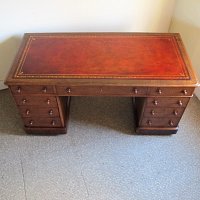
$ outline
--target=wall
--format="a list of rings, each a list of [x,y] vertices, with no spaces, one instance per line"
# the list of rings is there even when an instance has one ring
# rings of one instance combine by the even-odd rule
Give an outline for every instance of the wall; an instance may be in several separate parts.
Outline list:
[[[200,1],[198,0],[177,0],[176,3],[174,12],[170,29],[170,32],[180,32],[185,45],[192,62],[194,68],[197,73],[199,81],[200,79]],[[200,88],[197,88],[195,92],[199,99],[200,99]]]
[[[9,69],[17,50],[24,32],[56,32],[95,31],[119,31],[124,32],[128,31],[147,32],[168,32],[175,0],[83,0],[41,0],[19,0],[17,1],[7,0],[2,2],[0,8],[0,17],[1,21],[0,26],[0,89],[4,88],[3,82]]]

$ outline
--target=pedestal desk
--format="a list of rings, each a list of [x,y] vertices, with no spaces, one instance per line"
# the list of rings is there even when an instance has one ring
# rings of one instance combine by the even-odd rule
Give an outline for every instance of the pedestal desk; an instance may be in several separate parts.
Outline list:
[[[27,133],[34,133],[55,134],[66,133],[70,102],[70,96],[115,96],[132,97],[134,100],[134,110],[136,118],[136,132],[140,134],[172,134],[177,132],[179,122],[189,101],[193,94],[195,88],[198,84],[179,34],[175,33],[76,33],[27,33],[24,36],[21,46],[5,83],[9,86],[24,123],[24,128]]]

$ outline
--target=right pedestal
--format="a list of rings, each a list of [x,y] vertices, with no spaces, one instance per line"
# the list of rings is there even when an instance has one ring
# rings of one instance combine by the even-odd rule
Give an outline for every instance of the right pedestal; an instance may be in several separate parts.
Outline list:
[[[136,126],[136,133],[143,134],[174,134],[177,132],[178,128],[178,124],[190,99],[188,96],[187,98],[181,97],[136,97],[133,102],[134,102],[135,106]]]

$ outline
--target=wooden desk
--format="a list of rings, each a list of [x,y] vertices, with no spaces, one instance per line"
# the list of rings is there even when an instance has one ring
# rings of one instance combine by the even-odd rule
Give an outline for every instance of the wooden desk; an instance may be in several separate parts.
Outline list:
[[[70,96],[114,96],[135,97],[134,105],[136,109],[137,124],[136,132],[140,134],[169,134],[176,133],[178,124],[189,101],[193,94],[195,88],[198,84],[179,34],[133,33],[56,33],[34,34],[31,33],[24,36],[21,46],[5,83],[9,86],[23,120],[25,129],[27,133],[55,133],[53,134],[65,133],[67,124]]]

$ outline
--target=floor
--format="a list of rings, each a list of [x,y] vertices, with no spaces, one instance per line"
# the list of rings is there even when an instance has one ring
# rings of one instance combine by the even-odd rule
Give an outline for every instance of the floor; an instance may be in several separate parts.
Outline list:
[[[131,109],[131,98],[91,97],[80,97],[72,98],[70,118],[67,135],[49,136],[40,136],[26,135],[23,130],[21,121],[13,101],[7,89],[0,92],[0,200],[101,200],[196,200],[200,199],[200,101],[195,97],[191,100],[181,121],[179,130],[176,135],[166,136],[148,136],[136,135],[134,132],[134,121]]]

